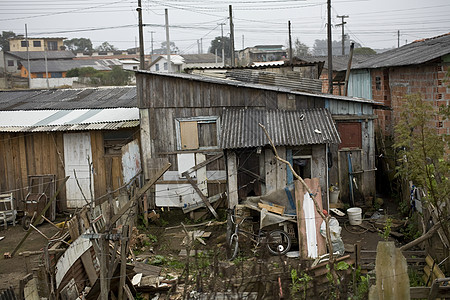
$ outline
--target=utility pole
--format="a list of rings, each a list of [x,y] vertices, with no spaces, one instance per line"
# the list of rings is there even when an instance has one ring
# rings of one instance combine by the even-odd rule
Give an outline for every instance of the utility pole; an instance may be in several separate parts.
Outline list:
[[[27,33],[27,24],[25,24],[25,37],[26,41],[27,55],[27,60],[28,74],[29,88],[31,88],[31,72],[30,65],[29,48],[29,43]]]
[[[170,48],[169,29],[168,13],[168,9],[165,9],[165,20],[166,38],[166,47],[167,59],[168,69],[168,73],[171,73],[171,69]]]
[[[143,70],[145,69],[145,64],[144,47],[143,28],[142,15],[142,11],[141,0],[138,0],[138,8],[136,9],[138,12],[139,32],[139,43],[140,63],[140,69]]]
[[[398,44],[398,49],[400,46],[400,30],[398,30],[397,34]]]
[[[293,60],[293,51],[292,46],[291,29],[291,23],[289,19],[288,24],[289,40],[289,61],[292,66]]]
[[[337,18],[341,18],[341,20],[342,20],[340,24],[336,24],[336,26],[342,26],[342,55],[345,55],[345,42],[344,25],[348,23],[344,21],[345,18],[349,18],[349,16],[347,15],[337,15]]]
[[[328,42],[327,40],[328,52],[328,93],[333,94],[333,79],[332,54],[332,43],[331,22],[331,0],[327,0],[327,11],[328,15],[327,26],[327,36]]]
[[[232,5],[229,5],[229,9],[230,27],[230,41],[231,59],[231,66],[234,67],[235,65],[235,56],[234,37],[234,26],[232,16]]]
[[[153,33],[155,33],[155,31],[150,31],[151,35],[151,55],[153,55],[154,51],[154,44]]]
[[[242,35],[242,49],[244,49],[244,35]]]
[[[224,23],[219,23],[217,24],[221,26],[221,39],[222,55],[222,63],[224,67],[225,65],[225,60],[224,49],[223,32],[223,25],[227,25]]]
[[[203,38],[200,38],[200,53],[203,54]]]
[[[200,41],[201,40],[197,39],[198,53],[199,54],[201,54],[200,49]]]
[[[49,89],[49,81],[48,68],[47,51],[47,47],[48,46],[44,45],[44,57],[45,65],[46,79],[47,89]]]

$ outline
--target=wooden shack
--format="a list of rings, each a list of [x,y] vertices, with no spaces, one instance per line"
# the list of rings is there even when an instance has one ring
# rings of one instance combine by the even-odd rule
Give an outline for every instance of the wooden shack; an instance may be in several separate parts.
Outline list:
[[[60,210],[79,208],[92,200],[98,200],[110,191],[114,191],[134,177],[140,170],[139,121],[139,113],[136,107],[136,89],[131,87],[111,88],[50,90],[8,91],[0,91],[0,166],[0,192],[13,192],[20,210],[29,190],[28,177],[32,175],[56,174],[56,187],[66,175],[70,178],[57,197],[58,206]]]
[[[292,126],[304,118],[309,132],[323,132],[321,141],[310,140],[306,143],[301,141],[301,136],[287,137],[277,145],[284,157],[292,155],[292,160],[299,160],[299,169],[305,177],[319,177],[322,191],[327,194],[329,184],[339,184],[344,202],[349,202],[349,175],[347,159],[348,153],[352,152],[352,168],[361,198],[375,196],[374,155],[373,107],[378,104],[371,100],[324,94],[302,92],[292,88],[186,74],[165,74],[140,71],[137,74],[138,102],[141,118],[141,138],[143,150],[143,165],[147,178],[159,158],[167,158],[172,164],[172,168],[156,186],[156,204],[160,206],[172,206],[185,207],[200,201],[201,196],[182,174],[187,170],[195,170],[196,183],[206,197],[211,197],[226,189],[229,197],[239,198],[266,193],[273,189],[284,188],[291,178],[285,167],[274,162],[267,140],[259,139],[262,129],[249,126],[245,119],[239,119],[239,113],[230,114],[230,110],[274,112],[273,125],[281,124],[285,114],[275,116],[277,111],[297,112],[293,119],[284,123],[287,127],[279,127],[274,131],[286,136],[304,134],[304,130],[292,130]],[[221,152],[224,156],[208,164],[208,159],[216,157]],[[312,111],[317,114],[309,118],[308,111]],[[336,138],[333,134],[335,129],[340,134]],[[224,114],[232,118],[224,121]],[[250,113],[248,120],[255,119]],[[328,195],[324,195],[323,199],[328,199]],[[229,169],[233,164],[235,169]]]

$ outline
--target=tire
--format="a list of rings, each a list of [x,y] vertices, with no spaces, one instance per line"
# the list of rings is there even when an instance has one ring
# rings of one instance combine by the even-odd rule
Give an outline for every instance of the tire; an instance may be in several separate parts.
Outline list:
[[[24,230],[28,231],[30,227],[31,221],[31,217],[29,216],[24,216],[21,221],[21,224]]]
[[[276,255],[283,255],[287,253],[290,249],[291,247],[291,240],[289,236],[285,231],[279,230],[275,230],[268,233],[267,248],[271,254]]]
[[[233,260],[236,258],[239,251],[238,244],[238,238],[237,234],[233,233],[231,237],[229,243],[229,248],[230,253],[229,260]]]

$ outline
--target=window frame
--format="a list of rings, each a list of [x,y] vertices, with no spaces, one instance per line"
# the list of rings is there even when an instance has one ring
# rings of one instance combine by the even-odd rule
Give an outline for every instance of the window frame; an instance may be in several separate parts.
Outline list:
[[[179,118],[175,118],[176,141],[177,150],[186,151],[186,152],[191,151],[203,150],[214,149],[219,149],[220,133],[220,120],[219,116],[198,116],[200,117]],[[216,123],[216,138],[217,136],[216,146],[211,146],[203,147],[199,145],[196,149],[182,149],[181,132],[180,122],[197,122],[197,124],[201,123],[205,124],[206,123]]]
[[[33,47],[40,48],[41,46],[41,41],[33,41]]]
[[[29,47],[29,41],[23,40],[21,42],[21,46],[22,48],[26,48],[27,47],[27,43]]]

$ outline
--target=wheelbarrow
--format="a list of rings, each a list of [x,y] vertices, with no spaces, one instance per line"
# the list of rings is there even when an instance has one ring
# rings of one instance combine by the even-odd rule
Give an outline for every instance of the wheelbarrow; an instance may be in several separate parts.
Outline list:
[[[28,192],[25,199],[24,204],[24,215],[22,218],[22,226],[25,230],[29,229],[30,225],[41,213],[51,198],[55,193],[55,184],[56,176],[51,174],[49,175],[32,175],[28,176]],[[54,221],[56,216],[56,203],[55,200],[47,211],[46,210],[45,217],[52,221]],[[38,225],[42,224],[44,220],[42,217]]]

